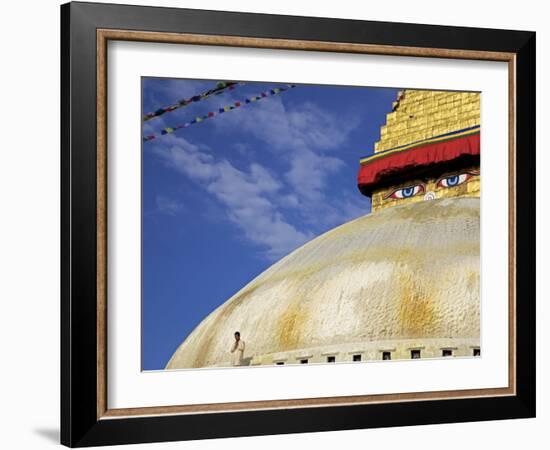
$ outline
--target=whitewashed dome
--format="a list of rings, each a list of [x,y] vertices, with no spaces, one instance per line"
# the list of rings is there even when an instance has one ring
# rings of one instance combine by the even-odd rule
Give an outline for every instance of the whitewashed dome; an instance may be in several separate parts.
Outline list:
[[[349,361],[352,354],[361,354],[363,360],[379,359],[379,353],[385,350],[405,359],[412,348],[423,349],[423,357],[440,356],[441,349],[449,348],[457,355],[471,355],[471,349],[479,346],[479,264],[479,198],[453,198],[428,201],[390,208],[364,216],[331,230],[300,247],[258,276],[204,319],[178,348],[167,365],[167,369],[230,365],[233,334],[238,330],[246,344],[245,364],[295,363],[304,358],[311,362],[323,362],[327,355],[335,355],[336,361]]]

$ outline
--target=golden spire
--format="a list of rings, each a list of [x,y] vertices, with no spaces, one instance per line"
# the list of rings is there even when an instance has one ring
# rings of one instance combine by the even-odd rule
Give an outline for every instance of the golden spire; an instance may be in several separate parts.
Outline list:
[[[381,139],[375,144],[374,153],[428,139],[451,132],[472,127],[480,124],[480,93],[416,90],[405,90],[399,92],[397,101],[393,103],[393,111],[387,114],[385,125],[381,127]]]

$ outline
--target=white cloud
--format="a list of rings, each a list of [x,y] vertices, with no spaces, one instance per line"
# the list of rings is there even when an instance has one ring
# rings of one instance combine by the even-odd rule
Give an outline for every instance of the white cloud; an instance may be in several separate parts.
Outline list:
[[[225,154],[218,149],[210,149],[191,143],[180,135],[163,136],[162,146],[152,146],[169,165],[196,182],[224,205],[227,219],[239,227],[246,239],[266,249],[264,254],[272,260],[286,254],[307,241],[320,232],[366,213],[369,207],[366,199],[356,205],[345,199],[348,195],[326,195],[330,177],[336,175],[345,163],[337,155],[346,143],[349,135],[358,125],[358,119],[342,118],[309,102],[287,108],[280,97],[271,97],[227,113],[210,122],[220,134],[237,132],[257,138],[279,159],[284,169],[279,178],[260,164],[252,163],[246,168],[237,168],[227,160],[212,156]],[[234,144],[232,148],[248,158],[254,157],[255,151],[251,146],[253,141]],[[231,104],[232,96],[238,97],[236,93],[227,93],[223,103]],[[301,225],[301,230],[291,223],[290,218]]]
[[[172,199],[159,195],[157,195],[155,199],[158,213],[159,212],[170,215],[175,215],[184,208],[182,203],[176,200]]]
[[[358,118],[342,118],[309,102],[287,109],[280,97],[270,97],[227,114],[215,121],[217,129],[223,133],[236,129],[252,135],[267,144],[287,165],[285,176],[286,180],[291,186],[298,201],[293,202],[308,216],[323,203],[323,208],[329,208],[324,190],[330,176],[336,173],[345,164],[338,156],[338,151],[346,142],[350,133],[359,125]]]
[[[307,146],[313,149],[326,150],[335,150],[345,143],[350,132],[358,126],[358,120],[355,118],[342,118],[322,109],[310,102],[306,102],[297,108],[288,111],[288,121],[296,132],[296,136],[300,136],[305,142]]]
[[[296,193],[304,200],[312,201],[316,203],[321,201],[325,196],[323,190],[325,186],[326,179],[329,175],[338,171],[344,164],[342,160],[333,157],[321,156],[308,149],[297,149],[293,154],[289,156],[290,168],[286,174],[286,178],[293,187]]]
[[[170,166],[192,179],[217,198],[227,209],[227,218],[242,230],[245,237],[250,241],[266,248],[265,255],[271,259],[279,258],[311,239],[311,232],[302,232],[285,220],[272,199],[283,186],[267,169],[256,163],[249,164],[248,171],[239,170],[225,159],[218,160],[197,146],[180,137],[169,136],[170,145],[162,148],[154,147],[154,151]]]
[[[271,97],[249,104],[222,116],[216,122],[216,126],[223,131],[236,128],[244,130],[277,149],[282,149],[290,152],[295,148],[306,148],[318,151],[337,150],[347,140],[349,133],[357,127],[359,123],[356,117],[343,118],[321,108],[311,102],[307,102],[291,107],[286,108],[281,97]]]

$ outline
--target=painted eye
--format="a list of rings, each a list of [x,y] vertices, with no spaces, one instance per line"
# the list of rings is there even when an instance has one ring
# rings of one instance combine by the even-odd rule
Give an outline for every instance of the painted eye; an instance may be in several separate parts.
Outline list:
[[[400,199],[409,198],[419,194],[420,193],[424,192],[424,186],[420,184],[419,185],[415,185],[398,189],[394,191],[389,195],[386,198]]]
[[[469,180],[473,175],[469,173],[463,173],[461,174],[457,174],[450,176],[442,178],[437,182],[437,187],[449,188],[457,186]]]

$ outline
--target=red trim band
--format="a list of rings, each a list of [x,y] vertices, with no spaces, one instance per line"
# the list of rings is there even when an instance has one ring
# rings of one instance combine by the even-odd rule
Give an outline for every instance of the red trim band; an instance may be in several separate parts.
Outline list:
[[[464,155],[480,155],[480,134],[476,133],[462,137],[442,142],[433,143],[413,148],[409,150],[388,155],[382,158],[372,160],[361,165],[358,174],[358,181],[359,189],[363,192],[367,192],[371,191],[388,177],[395,177],[400,172],[404,172],[414,168],[422,167],[450,161]]]

